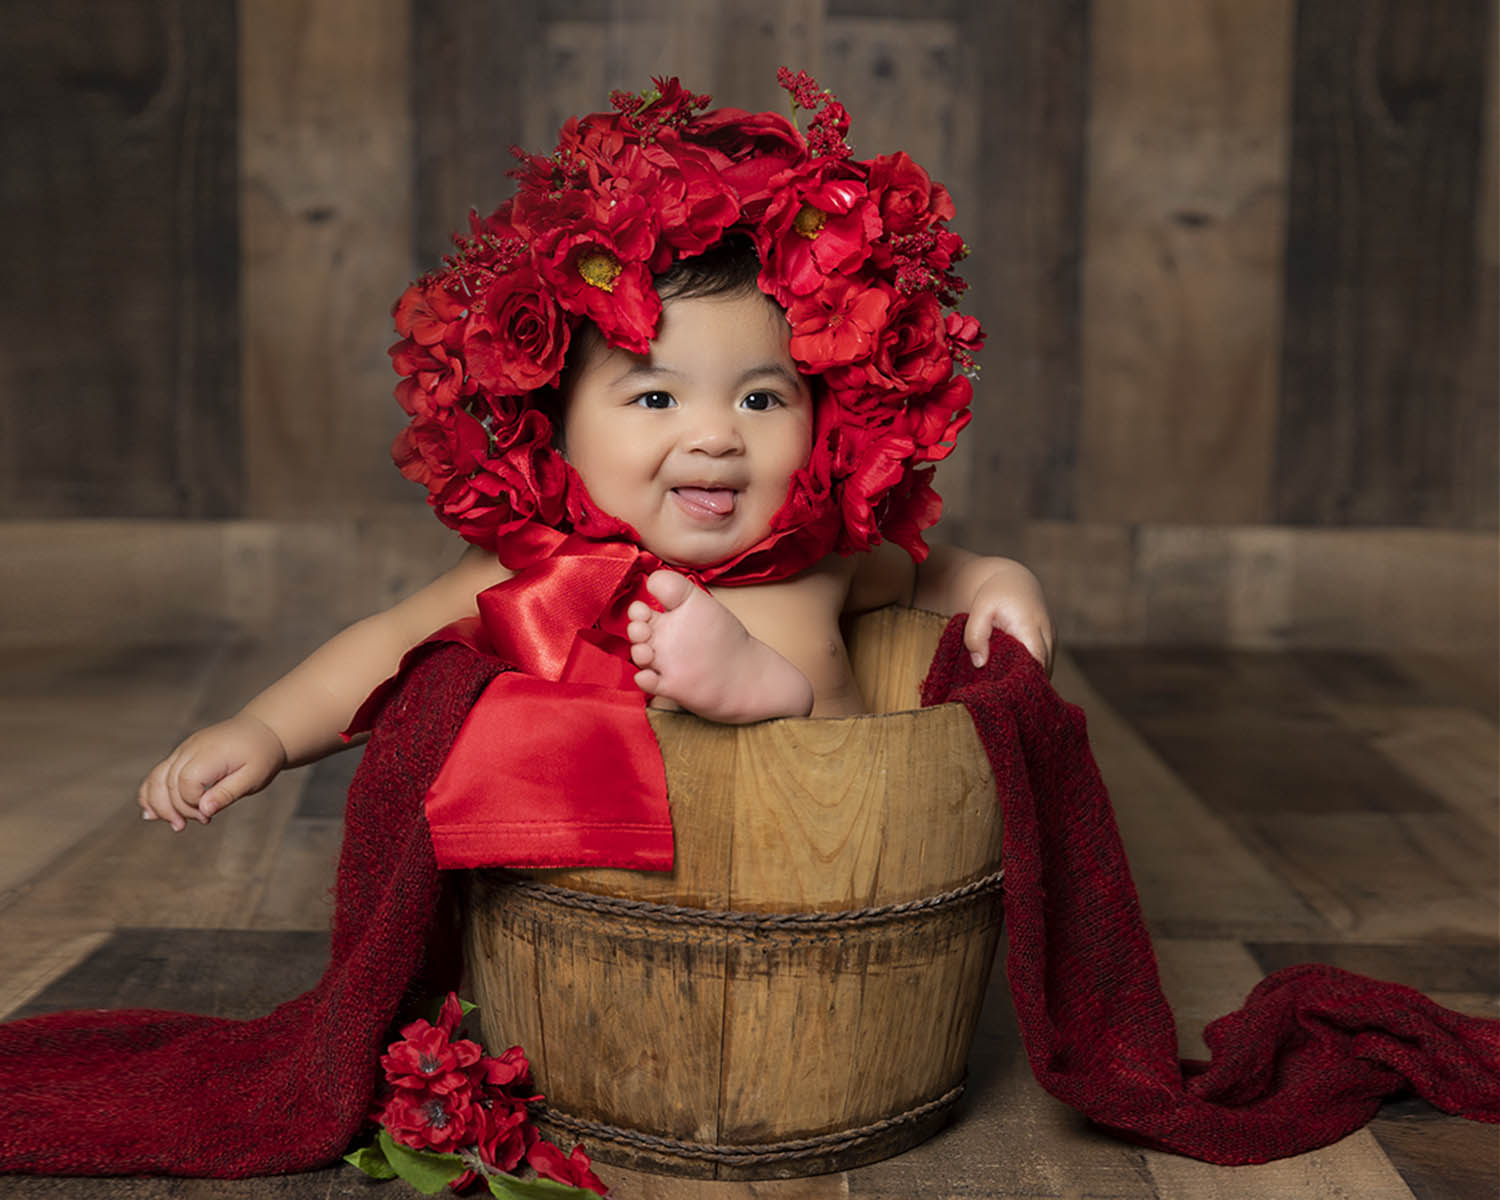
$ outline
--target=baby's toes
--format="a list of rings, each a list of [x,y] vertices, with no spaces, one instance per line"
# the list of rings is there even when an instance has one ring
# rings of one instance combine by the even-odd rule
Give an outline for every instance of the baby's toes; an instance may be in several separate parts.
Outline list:
[[[626,630],[627,639],[633,643],[644,643],[650,641],[652,634],[652,626],[649,620],[643,619],[631,619],[627,625]]]
[[[655,695],[660,687],[661,683],[661,677],[659,673],[650,669],[644,669],[637,672],[634,677],[634,681],[639,689],[649,695]]]
[[[652,665],[655,659],[655,653],[652,644],[648,641],[633,641],[630,650],[632,660],[636,666],[645,668]]]
[[[647,587],[650,593],[669,611],[680,607],[692,594],[694,586],[687,577],[672,571],[663,569],[653,572],[647,579]]]

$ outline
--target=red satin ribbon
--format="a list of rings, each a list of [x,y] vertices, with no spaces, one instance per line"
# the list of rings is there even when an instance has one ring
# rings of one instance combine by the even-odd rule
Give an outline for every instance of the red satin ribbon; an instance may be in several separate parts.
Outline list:
[[[518,668],[495,678],[472,708],[424,802],[438,864],[443,869],[498,865],[531,867],[604,866],[649,870],[671,869],[673,846],[664,767],[645,712],[647,697],[636,686],[625,632],[627,607],[637,598],[654,604],[644,580],[662,561],[629,543],[597,541],[536,526],[507,541],[505,564],[518,574],[478,595],[478,614],[437,631],[406,656],[397,675],[376,690],[357,713],[349,732],[365,730],[413,657],[435,644],[457,641]]]

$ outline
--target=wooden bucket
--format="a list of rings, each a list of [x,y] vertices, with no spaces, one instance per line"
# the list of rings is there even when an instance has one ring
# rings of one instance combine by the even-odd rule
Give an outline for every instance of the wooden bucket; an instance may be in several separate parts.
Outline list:
[[[930,614],[889,608],[860,619],[849,641],[857,677],[875,715],[730,727],[675,713],[651,713],[666,765],[677,852],[672,873],[585,870],[470,873],[467,952],[488,1046],[524,1045],[546,1102],[538,1124],[562,1144],[583,1141],[601,1161],[702,1178],[753,1179],[833,1172],[898,1153],[935,1133],[956,1101],[1000,930],[1000,821],[991,773],[966,711],[957,704],[915,710],[917,688],[945,622]]]

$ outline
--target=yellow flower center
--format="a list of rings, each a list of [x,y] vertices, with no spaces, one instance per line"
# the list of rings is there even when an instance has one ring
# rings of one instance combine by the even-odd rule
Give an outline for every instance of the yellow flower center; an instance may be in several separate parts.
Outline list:
[[[829,218],[827,213],[810,205],[804,205],[794,219],[793,228],[796,233],[810,240],[815,239],[820,233]]]
[[[612,292],[615,281],[622,272],[622,265],[608,252],[595,251],[580,258],[577,264],[578,272],[587,283],[607,292]]]

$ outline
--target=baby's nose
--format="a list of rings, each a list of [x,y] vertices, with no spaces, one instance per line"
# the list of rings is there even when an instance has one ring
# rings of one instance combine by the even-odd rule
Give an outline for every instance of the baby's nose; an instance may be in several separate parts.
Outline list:
[[[726,415],[701,418],[686,432],[685,443],[687,450],[718,456],[741,452],[745,446],[733,418]]]

